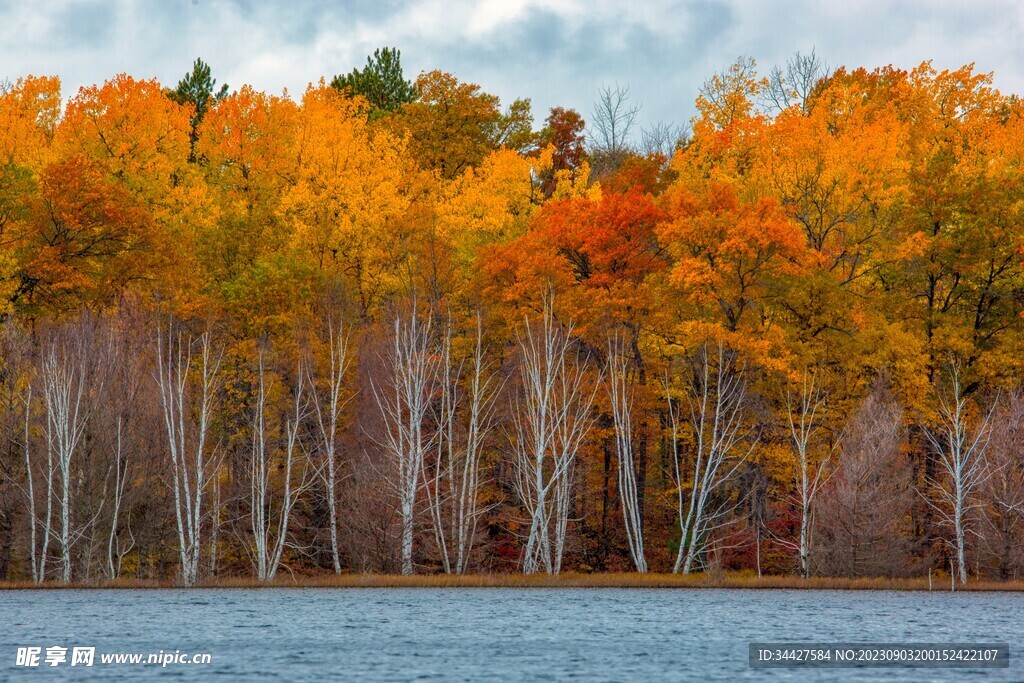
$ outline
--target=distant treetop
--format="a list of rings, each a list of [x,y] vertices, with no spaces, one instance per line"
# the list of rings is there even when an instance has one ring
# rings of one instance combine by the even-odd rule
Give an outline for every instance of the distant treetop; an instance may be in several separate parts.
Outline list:
[[[400,61],[400,49],[384,47],[375,50],[373,55],[367,58],[367,66],[363,69],[354,69],[348,74],[334,76],[330,85],[340,90],[364,97],[371,105],[377,115],[396,111],[404,104],[416,101],[418,94],[413,83],[405,79]]]
[[[222,99],[228,94],[229,86],[225,84],[215,91],[217,81],[212,76],[211,68],[201,58],[197,58],[190,73],[186,74],[178,83],[176,89],[169,93],[170,97],[180,104],[190,103],[194,105],[196,118],[201,120],[211,103]]]
[[[192,71],[184,76],[178,83],[176,88],[171,91],[167,91],[167,95],[178,104],[192,104],[194,108],[191,120],[191,129],[190,140],[193,151],[193,161],[198,128],[210,106],[226,97],[230,87],[225,83],[215,92],[216,80],[212,76],[211,67],[198,57],[194,63]]]

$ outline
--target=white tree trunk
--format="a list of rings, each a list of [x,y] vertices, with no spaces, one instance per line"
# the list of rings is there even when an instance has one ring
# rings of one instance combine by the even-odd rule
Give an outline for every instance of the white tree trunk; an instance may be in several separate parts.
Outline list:
[[[644,543],[634,455],[632,426],[633,388],[629,370],[629,359],[624,349],[622,340],[616,336],[608,341],[608,388],[615,433],[618,465],[618,484],[619,496],[630,554],[636,570],[641,573],[646,573],[648,568],[644,552]]]
[[[315,417],[322,463],[318,472],[325,491],[329,518],[329,528],[333,569],[336,574],[341,572],[338,536],[337,474],[338,470],[337,436],[341,413],[348,399],[343,396],[344,378],[348,370],[350,361],[348,332],[341,323],[327,322],[328,365],[325,385],[322,389],[318,388],[312,365],[307,366],[312,410]]]
[[[966,556],[967,514],[976,507],[974,496],[976,489],[990,477],[991,471],[986,454],[991,433],[992,419],[998,401],[994,401],[991,407],[976,420],[976,424],[971,428],[968,402],[962,392],[960,363],[955,360],[950,363],[948,388],[939,392],[936,414],[937,427],[925,429],[926,437],[937,455],[947,480],[936,484],[938,504],[933,504],[942,522],[953,528],[953,547],[956,557],[956,572],[962,584],[967,582]]]
[[[81,533],[72,526],[74,522],[72,509],[75,473],[72,466],[97,395],[102,391],[103,375],[90,376],[87,365],[88,354],[101,354],[103,349],[85,349],[83,337],[51,342],[44,352],[40,373],[47,424],[48,458],[52,456],[60,484],[59,501],[60,528],[58,537],[61,557],[62,582],[70,582],[72,575],[72,548]],[[93,359],[101,364],[103,359]],[[90,381],[98,386],[90,387]]]
[[[673,399],[670,381],[666,376],[666,396],[670,423],[675,483],[677,487],[677,512],[680,521],[681,539],[673,569],[674,573],[690,573],[696,566],[702,553],[709,548],[708,536],[726,520],[732,508],[727,505],[713,506],[715,496],[733,476],[752,451],[754,444],[742,445],[750,430],[745,427],[746,385],[741,372],[730,359],[722,344],[718,344],[715,359],[706,344],[697,354],[687,390],[690,422],[694,436],[692,469],[688,472],[691,482],[684,481],[680,460],[679,443],[680,408],[677,400]],[[688,483],[689,495],[684,495]]]
[[[787,419],[791,446],[798,470],[798,489],[796,502],[801,520],[798,547],[802,578],[809,578],[811,571],[811,534],[814,502],[821,487],[828,477],[822,478],[832,457],[841,444],[842,438],[833,439],[831,444],[819,445],[817,435],[821,428],[822,417],[820,413],[826,401],[826,396],[822,393],[819,380],[814,373],[804,368],[798,396],[788,389],[786,396]]]
[[[560,571],[566,537],[572,488],[572,472],[576,456],[593,423],[591,410],[600,381],[588,388],[586,362],[572,358],[575,347],[571,337],[572,324],[563,328],[555,320],[551,298],[546,301],[540,325],[532,325],[528,319],[518,337],[520,357],[520,385],[513,404],[514,487],[520,502],[529,516],[530,527],[522,559],[523,572],[528,574],[543,570],[554,575]]]
[[[208,573],[212,577],[217,575],[218,555],[219,531],[221,525],[222,507],[219,475],[215,470],[211,478],[212,494],[213,500],[212,505],[210,529]]]
[[[49,553],[49,548],[53,532],[52,518],[54,491],[54,476],[55,470],[53,460],[53,450],[51,446],[51,431],[48,421],[47,426],[47,475],[46,508],[44,523],[44,538],[40,554],[39,573],[39,583],[45,582],[47,560]]]
[[[304,390],[304,368],[300,365],[296,374],[296,384],[293,394],[292,412],[284,426],[284,476],[280,501],[275,501],[270,476],[273,466],[272,455],[268,450],[266,423],[267,385],[263,351],[258,354],[258,382],[252,429],[252,448],[250,454],[250,519],[254,542],[254,562],[258,581],[273,581],[288,543],[288,532],[291,513],[306,483],[306,462],[303,458],[302,477],[297,487],[293,483],[293,470],[296,466],[299,433],[305,417]],[[276,520],[272,513],[277,507]]]
[[[479,505],[480,473],[480,460],[484,443],[493,425],[496,390],[491,376],[487,376],[488,366],[484,358],[482,322],[478,318],[475,349],[464,390],[460,388],[463,363],[456,365],[451,357],[451,332],[449,328],[442,342],[440,357],[440,402],[435,419],[437,427],[433,450],[434,454],[432,476],[425,472],[427,501],[433,525],[435,541],[444,570],[448,573],[463,574],[468,569],[476,536],[478,521],[485,510]]]
[[[108,538],[107,551],[107,566],[108,578],[115,579],[120,575],[123,558],[131,550],[131,546],[122,550],[119,535],[119,517],[128,477],[128,462],[127,455],[122,459],[122,420],[118,417],[116,432],[114,501],[114,506]]]
[[[394,468],[390,483],[397,493],[402,520],[401,551],[401,572],[406,575],[413,574],[413,539],[415,520],[415,508],[425,454],[430,445],[424,423],[429,411],[438,373],[438,361],[430,321],[421,322],[414,301],[407,317],[397,316],[394,322],[392,349],[387,360],[388,378],[383,386],[371,385],[375,400],[383,418],[384,430],[383,438],[379,442]]]
[[[41,552],[38,546],[37,529],[40,525],[37,515],[36,506],[32,460],[31,455],[31,438],[30,429],[31,421],[32,387],[31,382],[26,389],[25,406],[24,437],[24,453],[27,481],[27,494],[29,509],[30,533],[30,564],[32,580],[36,583],[42,583],[45,578],[45,567],[51,530],[50,523],[50,512],[52,508],[53,477],[52,456],[52,451],[47,447],[48,461],[47,470],[46,505],[46,516],[43,525],[44,540]]]
[[[171,462],[171,483],[174,501],[182,584],[189,586],[196,584],[201,550],[201,530],[203,518],[203,497],[211,471],[215,469],[207,445],[215,398],[221,354],[214,354],[210,332],[203,334],[197,342],[191,339],[185,340],[169,326],[165,340],[162,331],[157,334],[157,379]],[[198,343],[200,364],[195,382],[190,378],[193,358],[193,349]],[[193,389],[198,389],[198,397],[193,401]]]
[[[256,405],[254,409],[250,458],[250,525],[255,547],[254,560],[257,578],[262,581],[267,579],[268,566],[267,535],[267,466],[265,416],[265,404],[266,398],[263,355],[261,350],[258,360],[258,386],[256,396]]]

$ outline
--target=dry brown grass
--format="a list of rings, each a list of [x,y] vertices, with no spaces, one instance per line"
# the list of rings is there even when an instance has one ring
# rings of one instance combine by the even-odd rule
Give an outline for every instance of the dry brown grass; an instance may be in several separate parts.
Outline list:
[[[748,573],[726,573],[713,576],[701,574],[682,575],[666,574],[606,573],[581,574],[564,573],[559,576],[508,574],[484,574],[457,576],[440,574],[407,576],[375,574],[354,574],[280,577],[272,583],[263,583],[250,578],[224,578],[203,583],[199,588],[292,588],[301,587],[324,588],[680,588],[699,589],[703,588],[837,590],[884,590],[929,591],[928,578],[897,579],[883,578],[813,578],[805,580],[797,576],[758,576]],[[133,589],[178,588],[176,582],[122,579],[115,581],[63,584],[53,582],[38,586],[28,581],[0,582],[0,589]],[[973,580],[956,590],[977,591],[1024,591],[1024,581],[1001,581]],[[932,588],[937,591],[949,591],[949,578],[936,576]]]

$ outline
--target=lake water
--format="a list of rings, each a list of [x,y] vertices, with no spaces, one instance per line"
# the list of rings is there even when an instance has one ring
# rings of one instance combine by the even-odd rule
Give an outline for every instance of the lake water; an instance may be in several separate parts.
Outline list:
[[[168,677],[183,680],[315,680],[325,678],[360,681],[442,680],[552,680],[609,681],[756,680],[785,681],[828,680],[1024,680],[1024,595],[1007,593],[955,593],[677,589],[208,589],[204,590],[57,590],[0,592],[0,679],[145,680]],[[931,669],[749,669],[747,655],[750,641],[1009,642],[1011,668],[974,671]],[[101,653],[157,652],[211,653],[211,664],[101,664]],[[68,647],[68,662],[35,670],[16,666],[16,649],[28,646],[56,646]],[[96,647],[93,667],[70,666],[71,647]]]

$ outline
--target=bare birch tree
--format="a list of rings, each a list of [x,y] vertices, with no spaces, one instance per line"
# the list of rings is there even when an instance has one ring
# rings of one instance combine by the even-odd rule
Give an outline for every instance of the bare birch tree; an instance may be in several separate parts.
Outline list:
[[[555,575],[560,571],[565,542],[572,485],[573,466],[579,447],[592,426],[591,409],[599,383],[588,387],[586,359],[576,358],[571,323],[563,327],[555,320],[552,300],[548,298],[539,324],[533,324],[527,319],[521,332],[517,333],[520,362],[520,385],[513,404],[513,486],[529,517],[529,533],[522,560],[523,571],[528,574],[542,570]]]
[[[735,366],[732,353],[719,342],[712,358],[712,352],[706,343],[695,355],[690,372],[686,396],[689,409],[689,421],[693,434],[693,461],[685,480],[679,445],[681,433],[681,404],[672,395],[670,380],[666,376],[666,394],[677,497],[677,513],[679,518],[681,537],[673,572],[690,573],[708,546],[708,536],[723,524],[733,506],[719,500],[721,492],[753,450],[753,442],[744,443],[752,430],[746,426],[747,389],[741,370]]]
[[[52,532],[52,517],[54,490],[54,469],[53,452],[51,448],[46,447],[47,460],[46,464],[45,515],[41,521],[37,514],[33,469],[31,429],[33,387],[30,382],[26,388],[23,444],[27,481],[26,491],[29,507],[30,537],[30,564],[32,579],[36,584],[45,581],[47,560]],[[40,549],[37,536],[40,530],[43,536],[42,544]],[[47,446],[52,441],[47,438]]]
[[[634,458],[632,425],[634,389],[630,369],[630,361],[621,339],[616,335],[608,340],[608,357],[607,384],[611,404],[616,446],[619,496],[630,554],[636,570],[644,574],[648,569],[644,551],[643,528],[638,493],[636,464]]]
[[[54,453],[51,447],[50,424],[46,425],[46,479],[45,512],[44,516],[40,523],[36,516],[32,475],[32,465],[30,461],[30,443],[28,435],[28,424],[29,418],[27,414],[26,419],[26,466],[28,470],[28,485],[30,505],[30,513],[32,517],[32,533],[33,573],[36,583],[45,582],[47,563],[51,541],[54,536],[53,513],[55,492],[55,476]],[[43,540],[38,553],[38,562],[35,561],[36,553],[36,529],[37,525],[42,527]]]
[[[157,380],[165,429],[171,462],[172,485],[182,582],[189,587],[197,581],[201,547],[201,530],[204,517],[203,498],[212,472],[216,469],[213,454],[214,450],[208,443],[216,393],[219,383],[219,368],[223,352],[214,352],[210,331],[203,334],[197,339],[185,338],[169,324],[166,335],[159,329],[156,340],[157,362]],[[193,380],[192,371],[194,353],[198,349],[198,367]]]
[[[392,346],[385,360],[388,374],[386,381],[380,386],[371,382],[371,388],[384,425],[384,434],[379,442],[393,467],[393,475],[389,481],[398,495],[402,521],[401,568],[404,575],[413,574],[413,541],[416,504],[425,455],[433,438],[425,421],[429,414],[431,400],[438,374],[438,361],[430,318],[421,321],[414,301],[407,316],[397,315],[394,322]]]
[[[426,492],[437,546],[445,572],[460,574],[468,571],[479,520],[485,509],[480,505],[481,459],[484,444],[494,424],[496,399],[500,386],[489,372],[489,365],[485,359],[482,322],[478,317],[474,350],[465,382],[465,390],[459,390],[463,372],[463,363],[454,364],[451,353],[451,331],[449,327],[442,342],[440,362],[440,399],[436,417],[438,431],[433,449],[436,454],[432,476],[424,475],[427,480]]]
[[[966,548],[970,512],[981,505],[975,498],[976,491],[987,480],[991,473],[986,454],[991,434],[991,424],[997,401],[976,419],[972,421],[968,402],[963,393],[960,362],[954,359],[948,366],[948,385],[938,392],[936,413],[937,425],[925,429],[926,437],[938,459],[945,478],[933,484],[938,503],[928,501],[936,511],[942,523],[952,528],[953,534],[952,544],[956,557],[956,572],[961,583],[967,582]]]
[[[107,550],[107,566],[108,578],[115,579],[120,575],[123,559],[131,550],[134,545],[134,540],[123,548],[119,534],[119,521],[126,488],[128,483],[128,474],[129,460],[128,456],[123,454],[122,441],[122,420],[119,416],[116,427],[116,444],[113,464],[115,471],[113,511],[108,537]]]
[[[826,399],[821,387],[820,379],[815,372],[804,368],[798,394],[794,395],[792,388],[787,388],[785,404],[790,443],[797,470],[797,490],[795,503],[800,512],[799,542],[795,549],[799,552],[801,574],[802,578],[809,578],[811,570],[811,538],[815,500],[823,483],[827,480],[829,463],[841,442],[841,438],[833,439],[831,443],[821,444],[822,414]]]
[[[288,544],[289,523],[293,509],[306,484],[307,460],[298,454],[302,446],[299,442],[300,430],[305,418],[304,379],[305,371],[301,364],[297,371],[290,416],[286,418],[284,426],[283,460],[280,464],[283,474],[279,501],[275,500],[271,476],[274,469],[274,444],[268,444],[267,427],[267,377],[264,354],[261,349],[257,359],[258,368],[256,393],[252,424],[249,477],[250,489],[250,522],[254,545],[253,556],[257,580],[273,582]],[[295,468],[302,470],[297,485],[293,480]]]
[[[344,379],[350,365],[349,342],[349,333],[342,323],[336,323],[327,320],[327,373],[321,380],[322,388],[318,387],[312,363],[306,366],[310,388],[310,402],[318,438],[321,464],[317,470],[326,495],[329,520],[332,563],[335,574],[341,572],[338,537],[338,512],[337,493],[339,465],[337,439],[341,414],[348,400],[343,391]]]
[[[140,441],[141,423],[147,419],[146,408],[152,406],[139,400],[139,395],[149,363],[146,334],[132,334],[141,328],[132,324],[142,322],[133,318],[131,310],[121,312],[112,331],[116,331],[110,351],[107,391],[112,399],[103,402],[93,421],[92,437],[101,450],[109,455],[105,464],[106,478],[112,480],[112,504],[103,551],[106,560],[104,569],[108,579],[115,579],[120,576],[124,558],[135,548],[136,542],[131,523],[131,512],[140,492],[135,485],[137,472],[147,464],[138,457],[147,450]]]
[[[76,473],[73,467],[90,416],[95,409],[105,381],[106,339],[101,339],[90,321],[83,318],[77,326],[60,331],[43,349],[39,375],[47,424],[47,450],[52,456],[59,485],[59,505],[60,525],[57,534],[61,558],[62,580],[66,583],[72,579],[72,548],[83,534],[88,524],[77,525],[73,515],[73,501]]]

